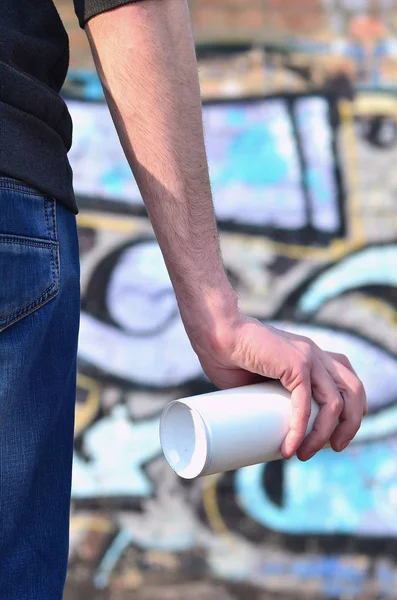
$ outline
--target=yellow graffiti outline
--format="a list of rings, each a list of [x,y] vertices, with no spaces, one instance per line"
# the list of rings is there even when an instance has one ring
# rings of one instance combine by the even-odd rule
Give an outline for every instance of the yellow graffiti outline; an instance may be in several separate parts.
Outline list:
[[[116,526],[110,518],[98,516],[71,515],[70,529],[71,533],[82,531],[88,532],[93,531],[101,533],[111,533],[116,530]]]
[[[135,217],[127,215],[121,217],[110,214],[104,214],[100,212],[94,212],[82,210],[77,217],[78,226],[81,227],[93,228],[99,230],[112,231],[112,232],[129,234],[134,233],[139,229],[138,224]],[[143,218],[138,218],[143,221]]]
[[[100,405],[100,388],[95,380],[80,373],[77,374],[77,386],[89,392],[86,401],[83,405],[76,404],[75,419],[75,437],[82,433],[94,419],[98,412]]]
[[[397,310],[395,309],[385,301],[372,297],[367,297],[363,298],[360,298],[357,302],[378,316],[382,316],[388,321],[391,326],[397,327]]]
[[[209,525],[212,532],[226,540],[228,544],[235,544],[232,535],[221,514],[217,499],[217,484],[221,476],[222,475],[215,475],[208,478],[204,488],[202,496],[203,502],[203,508]]]
[[[292,245],[267,239],[263,239],[238,233],[222,233],[222,237],[229,240],[238,239],[249,236],[250,246],[262,250],[271,247],[280,255],[295,259],[314,258],[320,260],[338,260],[352,251],[363,247],[365,239],[362,221],[359,216],[360,212],[358,171],[358,156],[356,138],[354,127],[354,114],[352,102],[347,101],[341,101],[338,107],[342,124],[342,133],[345,158],[345,171],[348,189],[348,222],[351,229],[352,237],[348,240],[341,238],[332,241],[327,249],[301,245]],[[140,223],[147,223],[147,219],[143,217],[122,216],[82,210],[78,216],[78,225],[122,234],[136,234],[140,229]],[[219,476],[210,477],[203,490],[203,507],[211,530],[218,535],[227,538],[232,543],[232,535],[221,514],[217,499],[217,484]],[[81,517],[80,521],[84,523],[94,523],[98,527],[104,527],[102,519],[96,520]],[[93,407],[82,420],[81,430],[89,424],[89,417],[94,411]],[[373,299],[371,305],[380,308],[380,302]],[[87,382],[93,383],[99,389],[93,381],[85,378]],[[383,303],[383,311],[387,305]]]
[[[339,101],[338,110],[341,118],[345,168],[345,172],[348,190],[347,194],[348,198],[346,204],[348,211],[348,225],[351,229],[351,238],[346,240],[342,238],[333,240],[327,248],[320,248],[307,245],[292,245],[267,239],[261,239],[250,235],[250,242],[254,242],[264,250],[269,246],[281,256],[296,259],[312,259],[337,261],[347,254],[364,246],[365,239],[362,221],[359,216],[360,212],[358,169],[358,155],[356,139],[354,128],[354,113],[353,104],[349,101]],[[146,222],[145,217],[120,216],[82,210],[78,216],[78,226],[83,227],[90,227],[100,230],[105,230],[125,234],[133,234],[139,230],[139,221]],[[232,234],[222,233],[223,238],[242,237],[246,234]]]

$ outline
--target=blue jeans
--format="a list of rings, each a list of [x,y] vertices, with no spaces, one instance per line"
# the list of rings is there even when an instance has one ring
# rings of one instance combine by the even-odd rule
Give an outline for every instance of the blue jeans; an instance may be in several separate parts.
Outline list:
[[[76,361],[79,315],[79,259],[75,216],[60,204],[24,184],[0,175],[0,600],[61,600],[67,567],[76,374]]]

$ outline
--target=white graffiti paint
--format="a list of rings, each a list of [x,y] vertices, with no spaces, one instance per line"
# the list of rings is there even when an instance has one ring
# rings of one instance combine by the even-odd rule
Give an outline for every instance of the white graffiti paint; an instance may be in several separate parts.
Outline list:
[[[85,460],[75,452],[73,474],[72,493],[73,499],[108,497],[143,497],[151,495],[154,491],[153,484],[143,470],[143,466],[161,453],[161,448],[159,436],[159,425],[157,417],[135,423],[129,418],[126,406],[119,405],[114,408],[109,416],[103,418],[88,429],[84,435],[83,449],[89,460]]]
[[[342,222],[337,200],[337,184],[335,178],[335,159],[331,144],[333,130],[329,121],[328,101],[320,96],[296,99],[296,111],[291,112],[285,99],[263,99],[251,102],[212,103],[203,107],[207,151],[216,213],[219,220],[240,225],[248,225],[260,229],[266,226],[288,231],[301,229],[309,225],[321,232],[336,233]],[[137,207],[143,207],[142,199],[123,153],[106,104],[102,103],[95,104],[69,101],[68,106],[75,125],[74,142],[69,156],[74,173],[76,193],[90,197],[106,199],[110,206],[115,199]],[[312,148],[313,137],[309,131],[315,130],[318,147]],[[299,143],[304,151],[305,167],[300,159]],[[304,191],[307,185],[308,197]],[[301,140],[297,140],[296,131]]]
[[[107,290],[107,306],[112,317],[124,330],[144,335],[148,332],[155,331],[164,326],[178,311],[177,303],[162,255],[156,242],[150,241],[129,248],[122,255],[112,272]]]
[[[175,318],[168,328],[157,335],[149,337],[132,335],[103,323],[83,312],[81,316],[79,351],[79,356],[90,365],[94,365],[105,373],[121,378],[128,382],[161,388],[178,385],[189,380],[203,377],[201,367],[197,357],[192,349],[179,316]]]
[[[364,286],[372,285],[397,287],[397,246],[392,244],[368,247],[347,257],[318,275],[298,301],[297,313],[310,314],[321,308],[325,303],[342,294]]]
[[[127,249],[122,255],[109,281],[107,296],[109,311],[119,322],[123,329],[104,323],[84,312],[81,319],[81,331],[78,355],[88,363],[108,373],[128,381],[150,386],[161,387],[180,385],[192,379],[204,378],[201,367],[186,335],[177,307],[170,280],[158,245],[154,242],[146,242]],[[336,352],[343,352],[349,356],[367,391],[370,410],[394,404],[397,398],[397,359],[384,349],[353,333],[333,330],[319,324],[300,324],[289,322],[269,322],[283,329],[312,338],[322,348]],[[364,423],[361,436],[366,439],[392,433],[397,430],[397,409],[392,408],[386,413],[380,413]],[[340,274],[337,266],[331,268],[328,278],[325,273],[319,276],[319,287],[314,282],[302,298],[324,297],[320,290],[332,289],[339,281],[339,290],[353,267],[349,264],[347,272],[341,267],[344,277],[337,278],[332,271],[336,270]],[[369,263],[368,269],[360,276],[359,283],[372,278],[376,267],[378,281],[382,280],[377,259]],[[386,253],[386,265],[395,257],[395,246]],[[158,333],[144,335],[145,330],[154,330],[159,327]],[[139,333],[130,333],[129,327]],[[364,252],[363,258],[370,256]]]

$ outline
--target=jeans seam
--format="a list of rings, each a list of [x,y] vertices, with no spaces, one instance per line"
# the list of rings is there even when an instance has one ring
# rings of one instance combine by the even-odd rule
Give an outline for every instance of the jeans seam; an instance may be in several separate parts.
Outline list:
[[[41,193],[34,188],[22,183],[12,182],[6,179],[0,179],[0,190],[16,191],[25,194],[33,196],[42,197],[46,197],[46,193]],[[1,185],[2,183],[7,185]]]
[[[55,224],[54,205],[53,207],[53,227],[55,240],[41,240],[33,238],[28,238],[4,234],[0,234],[0,244],[11,243],[20,245],[41,248],[50,250],[50,255],[52,282],[40,295],[40,296],[23,307],[6,315],[0,315],[0,331],[18,321],[22,316],[26,316],[43,305],[57,293],[59,286],[60,275],[58,254],[59,250],[57,239]],[[44,198],[44,209],[47,226],[47,233],[51,239],[51,232],[47,210],[47,202],[49,201],[55,205],[55,200]]]
[[[55,243],[56,243],[55,264],[56,273],[55,274],[56,280],[60,281],[60,266],[59,247],[57,231],[56,211],[55,208],[55,199],[52,198],[50,199],[52,211],[53,225],[53,231]]]
[[[5,328],[11,325],[15,322],[19,320],[21,316],[26,316],[38,309],[42,306],[49,300],[57,294],[56,282],[53,282],[40,296],[39,298],[20,309],[16,312],[0,317],[0,331]],[[55,289],[53,293],[50,292],[55,285]]]
[[[37,239],[37,241],[33,238],[22,238],[22,239],[17,236],[10,235],[4,234],[0,234],[0,243],[11,243],[20,245],[25,246],[30,246],[47,249],[52,249],[56,246],[57,242],[50,240],[42,240]]]
[[[49,238],[51,239],[51,234],[49,222],[48,212],[47,207],[47,203],[45,198],[43,199],[44,203],[44,210],[47,227],[47,233]]]
[[[51,232],[49,215],[48,214],[48,202],[53,202],[45,198],[44,201],[44,210],[47,226],[47,233],[49,238],[52,239],[52,234],[56,241],[56,237],[55,224],[53,207],[51,205],[52,211],[52,218],[53,228],[52,226],[53,231]],[[56,279],[59,275],[59,271],[54,263],[54,257],[52,252],[51,255],[51,269],[52,275],[54,282]]]

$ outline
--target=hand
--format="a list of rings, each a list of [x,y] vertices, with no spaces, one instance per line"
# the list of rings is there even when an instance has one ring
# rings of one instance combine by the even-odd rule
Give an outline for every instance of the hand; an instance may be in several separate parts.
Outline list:
[[[355,436],[368,409],[364,388],[347,358],[343,355],[322,351],[311,339],[289,333],[261,323],[238,312],[232,321],[228,319],[226,323],[216,322],[216,334],[197,340],[194,333],[189,334],[204,371],[217,387],[223,389],[255,383],[266,378],[279,379],[284,387],[291,393],[292,413],[289,430],[281,449],[284,458],[290,458],[296,453],[300,460],[308,460],[329,441],[333,449],[338,452],[343,450]],[[312,395],[321,407],[311,432],[304,440],[310,414]]]

